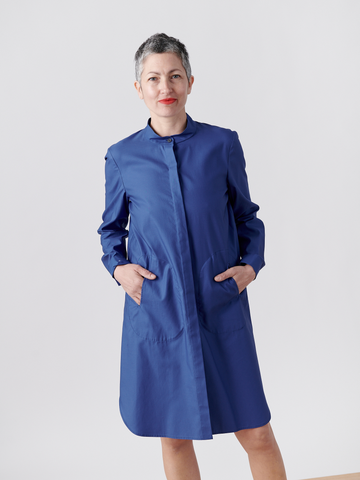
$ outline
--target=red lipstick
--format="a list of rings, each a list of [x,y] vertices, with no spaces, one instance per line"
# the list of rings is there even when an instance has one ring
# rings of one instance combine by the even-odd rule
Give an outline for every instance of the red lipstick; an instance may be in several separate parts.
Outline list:
[[[159,101],[159,102],[166,105],[169,105],[175,102],[177,100],[173,98],[167,98],[165,99]]]

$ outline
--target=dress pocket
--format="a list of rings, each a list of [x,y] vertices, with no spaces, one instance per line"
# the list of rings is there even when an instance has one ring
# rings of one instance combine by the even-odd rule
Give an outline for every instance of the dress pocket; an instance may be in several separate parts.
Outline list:
[[[126,295],[125,306],[125,313],[130,319],[133,330],[141,337],[155,342],[166,341],[173,339],[179,335],[183,329],[183,310],[179,287],[173,270],[167,262],[158,259],[154,256],[143,256],[136,262],[158,276],[153,280],[144,277],[141,294],[140,306],[128,295]]]
[[[228,278],[220,282],[214,280],[215,276],[230,267],[227,257],[227,250],[221,250],[214,253],[204,264],[200,272],[199,279],[199,297],[198,302],[201,324],[209,331],[215,333],[225,333],[241,329],[244,325],[247,299],[246,289],[240,293],[236,282],[233,277]]]
[[[233,277],[230,277],[229,280],[235,284],[237,293],[239,294],[243,292],[239,292],[239,291],[236,281]]]

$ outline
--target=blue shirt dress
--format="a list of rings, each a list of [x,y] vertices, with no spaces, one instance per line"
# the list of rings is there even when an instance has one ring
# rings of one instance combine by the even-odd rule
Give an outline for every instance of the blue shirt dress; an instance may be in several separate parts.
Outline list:
[[[234,277],[216,283],[214,277],[228,268],[243,263],[250,264],[257,274],[264,265],[264,224],[256,215],[259,208],[250,198],[242,147],[235,131],[194,121],[187,113],[187,127],[181,134],[161,138],[150,128],[150,118],[145,128],[111,146],[105,156],[105,208],[99,230],[104,255],[102,261],[112,276],[116,265],[136,263],[156,274],[156,280],[143,279],[140,306],[125,292],[121,348],[120,393],[120,413],[127,427],[136,435],[200,440],[213,438],[213,434],[225,433],[262,426],[270,421],[270,413],[263,389],[254,340],[246,288],[240,294]]]

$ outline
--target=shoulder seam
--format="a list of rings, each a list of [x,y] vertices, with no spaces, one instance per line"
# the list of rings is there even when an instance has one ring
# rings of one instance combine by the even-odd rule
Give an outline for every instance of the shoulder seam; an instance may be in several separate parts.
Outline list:
[[[108,150],[108,153],[116,166],[119,172],[120,176],[125,192],[126,192],[126,188],[125,185],[121,171],[121,168],[120,170],[119,166],[115,160],[110,150],[110,147]]]
[[[231,143],[230,144],[228,152],[227,170],[228,173],[229,171],[230,155],[230,153],[232,149],[235,139],[237,136],[238,135],[236,131],[231,131],[233,134],[233,138]]]

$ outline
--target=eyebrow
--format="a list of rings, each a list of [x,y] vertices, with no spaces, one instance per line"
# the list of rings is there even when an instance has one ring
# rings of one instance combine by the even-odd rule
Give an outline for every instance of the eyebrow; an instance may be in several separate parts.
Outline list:
[[[149,74],[155,74],[160,75],[160,73],[159,72],[151,71],[152,72],[147,72],[147,76]],[[181,71],[180,69],[176,68],[177,69],[173,69],[168,72],[168,73],[172,73],[176,71]]]

